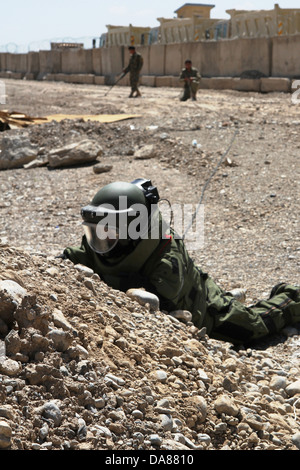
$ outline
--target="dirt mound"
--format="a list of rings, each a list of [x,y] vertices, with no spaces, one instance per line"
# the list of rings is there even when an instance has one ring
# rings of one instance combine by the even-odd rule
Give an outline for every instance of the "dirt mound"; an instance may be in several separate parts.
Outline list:
[[[159,311],[153,312],[122,293],[109,288],[91,271],[81,266],[74,266],[69,261],[28,254],[10,247],[1,246],[1,296],[0,307],[10,314],[1,322],[2,350],[7,352],[0,360],[1,420],[9,429],[0,433],[0,446],[15,449],[112,449],[117,450],[140,449],[207,449],[294,448],[292,440],[298,429],[298,424],[294,414],[297,404],[288,388],[289,383],[296,382],[298,370],[295,363],[280,367],[273,359],[271,351],[234,351],[230,346],[207,338],[204,331],[199,331],[191,324],[185,324]]]

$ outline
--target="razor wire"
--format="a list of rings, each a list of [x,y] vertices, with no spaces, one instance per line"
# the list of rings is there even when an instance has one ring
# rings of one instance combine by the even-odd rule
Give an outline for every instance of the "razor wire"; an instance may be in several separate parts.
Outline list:
[[[18,44],[14,42],[9,42],[5,44],[0,45],[0,52],[13,53],[23,53],[36,51],[43,50],[51,50],[51,43],[82,43],[84,46],[84,48],[93,48],[93,42],[95,39],[98,43],[98,48],[100,44],[100,38],[101,34],[93,36],[85,36],[77,38],[71,37],[58,37],[49,39],[45,39],[36,41],[32,41],[27,44]]]

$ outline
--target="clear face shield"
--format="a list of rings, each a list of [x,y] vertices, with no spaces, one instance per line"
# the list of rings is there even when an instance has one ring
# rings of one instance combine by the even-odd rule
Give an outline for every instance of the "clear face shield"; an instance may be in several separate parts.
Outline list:
[[[94,206],[90,205],[83,208],[81,212],[84,220],[83,225],[84,232],[88,243],[92,250],[99,254],[104,255],[114,249],[118,243],[125,248],[131,242],[154,237],[159,238],[158,230],[159,226],[158,221],[159,221],[157,205],[153,205],[149,214],[147,207],[142,204],[133,204],[131,207],[117,210],[112,206],[106,204],[101,206]],[[151,226],[151,233],[148,232]]]
[[[83,226],[84,232],[86,236],[87,241],[93,251],[100,254],[104,254],[110,251],[115,247],[119,240],[119,230],[115,227],[110,227],[104,226],[99,223],[98,224],[87,222],[83,222]]]
[[[82,217],[84,218],[83,227],[86,238],[88,243],[94,252],[103,255],[109,252],[116,246],[120,239],[127,239],[127,232],[124,237],[123,227],[126,226],[126,221],[133,211],[131,208],[127,209],[117,210],[112,206],[108,204],[101,206],[94,206],[90,205],[83,208],[82,211]]]

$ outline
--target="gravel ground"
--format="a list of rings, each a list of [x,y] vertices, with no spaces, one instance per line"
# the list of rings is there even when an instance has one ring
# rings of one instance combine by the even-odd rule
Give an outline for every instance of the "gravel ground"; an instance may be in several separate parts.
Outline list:
[[[204,195],[204,246],[190,254],[225,289],[240,287],[247,289],[247,303],[268,296],[273,285],[281,281],[300,284],[299,269],[299,106],[292,104],[290,95],[245,93],[207,90],[199,91],[197,102],[180,103],[178,89],[142,88],[142,99],[129,100],[127,87],[114,87],[106,97],[107,87],[7,80],[7,109],[37,116],[57,114],[136,114],[137,118],[109,124],[67,120],[10,132],[25,133],[38,145],[42,154],[62,145],[88,138],[98,140],[104,151],[98,162],[113,166],[109,172],[96,174],[93,164],[54,169],[47,167],[7,170],[0,173],[2,196],[0,204],[2,280],[13,279],[33,295],[31,308],[49,312],[45,323],[53,328],[53,310],[60,310],[77,334],[73,339],[74,344],[61,351],[47,330],[42,332],[46,344],[28,347],[28,336],[41,327],[36,319],[25,326],[18,320],[20,347],[7,355],[17,368],[0,370],[0,436],[11,433],[6,445],[20,449],[47,448],[104,449],[188,449],[299,449],[299,386],[291,392],[291,386],[300,380],[299,331],[290,329],[249,349],[234,350],[230,344],[213,341],[189,325],[176,322],[160,312],[153,313],[131,301],[123,294],[108,289],[99,279],[92,278],[53,258],[67,246],[79,243],[82,235],[80,210],[104,184],[117,180],[131,181],[137,177],[148,177],[158,187],[160,195],[174,204],[191,204],[196,208],[204,185],[229,146],[230,151],[210,182]],[[141,160],[134,157],[135,150],[151,144],[157,156]],[[45,406],[54,400],[60,414],[58,421],[45,412]],[[2,341],[9,334],[0,329]],[[29,308],[22,304],[18,308],[26,312]]]

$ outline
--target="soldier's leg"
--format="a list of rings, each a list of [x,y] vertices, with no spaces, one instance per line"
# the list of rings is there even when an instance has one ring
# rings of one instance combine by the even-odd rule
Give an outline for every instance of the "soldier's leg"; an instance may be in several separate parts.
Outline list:
[[[130,98],[132,98],[134,94],[134,93],[136,90],[136,83],[134,75],[131,72],[130,74],[130,83],[131,91],[129,97]]]
[[[187,101],[190,97],[190,87],[188,86],[184,86],[183,91],[181,96],[180,101]]]
[[[140,97],[141,95],[141,94],[138,88],[139,80],[139,75],[137,74],[132,74],[132,76],[130,77],[131,93],[130,97],[133,97],[134,93],[136,93],[136,97]]]
[[[192,100],[195,101],[196,99],[197,92],[199,87],[199,84],[194,82],[191,82],[191,86],[190,84],[191,90]]]
[[[237,344],[243,344],[280,332],[284,326],[290,325],[300,322],[300,288],[289,284],[281,284],[274,287],[268,300],[258,302],[254,305],[248,307],[238,301],[234,297],[223,292],[208,292],[208,298],[212,298],[208,305],[208,313],[213,321],[213,325],[208,333],[213,338],[227,341]]]

